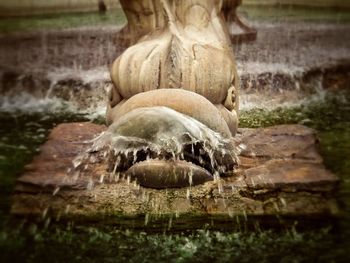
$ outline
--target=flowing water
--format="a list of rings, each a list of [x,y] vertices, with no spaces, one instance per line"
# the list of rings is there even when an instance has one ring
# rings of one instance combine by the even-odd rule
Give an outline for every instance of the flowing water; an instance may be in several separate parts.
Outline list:
[[[146,186],[148,181],[150,186],[164,188],[185,185],[202,182],[201,174],[209,180],[232,171],[238,165],[237,150],[233,140],[224,137],[193,118],[166,107],[139,108],[130,112],[111,125],[108,130],[104,132],[94,139],[91,147],[73,161],[75,169],[80,169],[92,161],[98,160],[109,163],[109,173],[117,174],[126,172],[133,180],[137,179],[141,185]],[[173,173],[163,175],[167,184],[156,183],[159,179],[159,169],[150,167],[156,162],[157,168],[160,161],[172,166],[175,162],[186,165],[185,169],[173,167]],[[149,171],[148,177],[141,182],[141,178],[128,170],[135,168],[135,164],[141,165]],[[194,173],[200,166],[206,170],[200,170],[199,174]]]
[[[283,225],[264,227],[255,226],[253,230],[244,228],[238,229],[233,224],[221,226],[220,231],[211,230],[211,225],[196,231],[172,232],[171,226],[177,223],[169,217],[169,228],[161,229],[162,233],[146,232],[147,228],[141,225],[141,230],[131,230],[99,225],[81,225],[72,223],[62,224],[44,224],[31,221],[27,222],[9,216],[11,197],[16,178],[39,150],[39,146],[44,143],[50,130],[59,123],[77,121],[88,121],[92,119],[96,122],[101,122],[102,116],[97,117],[85,112],[80,112],[61,102],[50,98],[39,100],[26,97],[21,101],[15,100],[0,108],[0,262],[7,262],[82,262],[204,262],[208,261],[229,262],[349,262],[350,232],[350,145],[350,95],[348,91],[334,93],[321,91],[313,100],[304,99],[302,103],[292,104],[285,103],[282,108],[275,105],[272,100],[267,103],[257,96],[252,100],[243,100],[244,109],[240,117],[242,127],[259,127],[289,123],[300,123],[316,129],[320,142],[320,149],[327,168],[337,174],[341,180],[340,187],[337,194],[341,209],[339,220],[326,223],[323,227],[304,225],[302,220],[293,227]],[[278,22],[286,20],[299,21],[301,17],[306,20],[327,19],[332,21],[349,20],[349,12],[341,11],[337,17],[324,10],[305,11],[286,10],[274,7],[266,9],[257,8],[254,14],[254,8],[242,8],[242,12],[247,12],[254,17],[278,16]],[[5,20],[0,27],[3,32],[19,30],[18,24],[13,24],[13,20]],[[267,53],[258,51],[255,59],[260,62],[260,69],[268,65],[262,60],[274,60]],[[42,28],[42,23],[38,26],[36,21],[43,18],[35,18],[28,24],[22,23],[20,27]],[[106,134],[97,140],[97,146],[105,139],[121,140],[120,136],[110,136]],[[300,49],[296,42],[296,54],[305,54],[313,49]],[[343,56],[345,48],[337,51],[334,56]],[[278,68],[289,69],[280,64],[269,61]],[[255,69],[248,64],[242,71]],[[295,74],[299,74],[300,67],[294,67]],[[145,223],[150,223],[151,219],[146,215]],[[47,28],[57,27],[54,21]],[[218,142],[214,135],[212,143]],[[72,23],[85,23],[86,20]],[[288,40],[295,41],[292,35]],[[298,60],[303,61],[302,55]]]
[[[327,228],[307,227],[297,231],[298,225],[294,228],[286,227],[286,230],[269,230],[257,228],[253,231],[236,230],[232,227],[224,227],[225,231],[211,231],[210,228],[197,231],[161,234],[117,229],[112,227],[98,226],[91,227],[71,224],[46,226],[30,223],[22,224],[8,216],[11,195],[15,178],[23,169],[23,165],[29,162],[33,155],[37,153],[39,146],[44,142],[49,131],[59,122],[89,120],[88,115],[73,113],[62,110],[61,112],[46,110],[41,112],[36,109],[33,113],[25,112],[1,112],[1,156],[0,160],[1,170],[1,222],[0,243],[4,259],[16,255],[19,260],[28,255],[34,260],[39,258],[46,262],[54,254],[57,262],[65,260],[78,261],[87,257],[94,261],[98,258],[120,261],[128,259],[132,262],[148,262],[153,260],[168,261],[170,257],[182,259],[174,262],[188,261],[197,262],[214,258],[226,263],[235,260],[250,262],[263,261],[305,262],[316,261],[321,262],[342,261],[346,262],[347,253],[345,247],[350,243],[350,187],[349,176],[350,132],[350,107],[348,102],[350,95],[347,91],[337,94],[328,93],[324,100],[309,102],[299,106],[279,108],[270,111],[256,108],[241,113],[241,125],[245,127],[256,127],[287,123],[303,123],[313,128],[317,129],[326,166],[341,178],[341,186],[338,195],[342,210],[340,221],[328,224]],[[32,245],[26,246],[29,241]],[[139,249],[139,253],[133,252]]]

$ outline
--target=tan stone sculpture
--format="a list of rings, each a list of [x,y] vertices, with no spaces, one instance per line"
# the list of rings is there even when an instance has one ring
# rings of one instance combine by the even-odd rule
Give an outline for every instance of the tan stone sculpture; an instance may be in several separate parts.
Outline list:
[[[216,132],[220,133],[223,138],[229,139],[236,134],[238,123],[238,99],[239,81],[235,66],[235,62],[230,40],[222,13],[222,8],[227,1],[218,0],[120,0],[127,17],[132,45],[119,57],[114,62],[111,71],[111,76],[114,86],[109,95],[109,102],[107,112],[107,124],[114,126],[121,118],[128,119],[127,115],[140,108],[161,107],[166,107],[197,120]],[[233,169],[231,163],[228,169]],[[139,123],[141,130],[143,124]],[[139,171],[143,169],[133,169]]]
[[[340,180],[325,168],[318,150],[318,141],[314,130],[300,125],[283,125],[257,129],[241,129],[237,142],[245,146],[239,156],[241,166],[237,169],[236,146],[232,138],[236,131],[238,103],[238,78],[235,72],[233,56],[221,13],[232,18],[232,4],[240,0],[226,0],[224,8],[221,1],[199,0],[152,0],[126,0],[122,3],[129,20],[128,26],[133,34],[133,45],[116,60],[111,74],[115,85],[109,94],[108,113],[108,127],[91,123],[63,123],[54,128],[40,152],[25,169],[24,174],[18,178],[14,192],[11,213],[16,216],[37,217],[37,222],[51,221],[105,224],[120,226],[124,229],[139,228],[166,232],[172,229],[183,230],[213,227],[238,227],[267,222],[271,227],[271,219],[275,218],[286,226],[286,222],[294,223],[296,219],[312,219],[311,223],[337,219],[339,215],[338,205],[334,195]]]

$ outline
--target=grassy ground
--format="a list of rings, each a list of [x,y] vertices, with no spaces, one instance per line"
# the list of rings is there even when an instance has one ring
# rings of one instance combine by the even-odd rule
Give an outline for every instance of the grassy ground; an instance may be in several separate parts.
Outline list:
[[[75,114],[67,113],[61,114],[57,112],[36,113],[27,115],[22,113],[8,113],[0,112],[0,119],[3,127],[0,130],[0,212],[0,216],[9,212],[10,199],[14,186],[16,177],[23,171],[24,165],[30,162],[33,156],[38,153],[40,145],[44,143],[50,131],[57,123],[88,120],[84,116]]]
[[[0,232],[0,243],[2,262],[8,262],[12,261],[25,262],[163,262],[303,262],[332,262],[336,258],[342,258],[345,263],[348,258],[344,250],[336,249],[329,253],[319,253],[335,247],[332,246],[335,241],[330,236],[327,229],[315,232],[300,233],[291,228],[281,233],[270,231],[244,233],[230,232],[225,233],[202,230],[184,234],[147,234],[143,232],[123,231],[111,228],[103,230],[89,227],[74,228],[69,225],[65,228],[53,228],[45,230],[39,230],[33,225],[27,230],[27,236],[22,235],[20,229],[12,232]]]
[[[0,169],[1,189],[8,189],[5,192],[1,191],[0,224],[0,262],[82,262],[204,262],[208,261],[223,262],[349,262],[350,256],[347,251],[350,244],[350,186],[349,161],[350,147],[350,120],[349,91],[335,95],[327,94],[324,101],[318,101],[292,108],[280,108],[269,112],[260,108],[241,113],[241,127],[260,127],[278,124],[301,123],[317,129],[321,144],[321,150],[326,166],[338,175],[342,180],[338,198],[345,206],[339,224],[320,229],[313,227],[299,232],[293,226],[282,230],[262,230],[258,228],[254,231],[237,231],[228,226],[226,231],[210,231],[206,229],[181,233],[148,233],[132,230],[123,230],[113,227],[96,227],[68,224],[49,224],[48,220],[39,223],[16,221],[8,216],[11,192],[16,176],[36,151],[37,147],[44,141],[49,130],[58,122],[83,120],[83,116],[76,115],[40,114],[29,116],[23,113],[11,115],[5,113],[0,116],[1,122],[7,125],[0,127],[2,140],[0,144],[1,156]]]
[[[350,246],[350,204],[350,158],[350,119],[349,92],[335,96],[326,96],[326,100],[292,108],[281,108],[271,111],[257,109],[241,113],[241,127],[258,127],[289,123],[301,123],[316,129],[321,143],[321,150],[326,166],[342,179],[339,195],[340,202],[345,204],[339,225],[324,229],[312,229],[300,232],[292,228],[281,231],[250,231],[246,232],[229,230],[225,232],[214,232],[206,230],[159,234],[117,229],[112,227],[96,227],[49,224],[38,224],[18,221],[8,216],[10,200],[16,177],[37,151],[37,147],[44,142],[49,131],[57,122],[84,120],[84,116],[52,113],[47,112],[31,115],[24,113],[12,114],[0,113],[0,201],[0,262],[146,262],[280,262],[350,262],[348,250]],[[35,17],[28,19],[0,20],[0,30],[4,32],[25,31],[44,29],[116,24],[115,19],[122,22],[124,18],[116,18],[116,13],[109,13],[105,21],[97,14],[89,14]],[[282,19],[294,19],[295,10],[276,12],[282,9],[258,9],[254,15],[252,7],[247,12],[254,17],[272,19],[278,15]],[[304,19],[320,19],[320,12],[305,11],[303,15]],[[337,21],[337,16],[326,14],[333,21]]]
[[[315,0],[311,1],[299,0],[243,0],[243,4],[246,5],[299,5],[303,6],[324,7],[343,7],[350,8],[350,1],[344,0]]]
[[[0,3],[0,17],[21,16],[29,15],[52,14],[56,14],[80,12],[87,12],[98,11],[98,0],[2,0]],[[120,7],[119,0],[104,0],[107,9],[111,9],[115,8]]]
[[[244,5],[239,8],[239,12],[242,13],[252,20],[273,22],[280,21],[287,21],[291,22],[296,21],[302,21],[325,22],[350,22],[350,9],[333,9],[322,7],[316,7],[294,6],[283,7],[271,5],[264,6],[252,5]]]
[[[103,15],[96,12],[84,13],[70,13],[50,15],[41,15],[25,17],[0,18],[0,33],[24,32],[41,30],[73,28],[91,26],[102,26],[106,25],[110,26],[123,25],[126,21],[125,15],[121,9],[115,9]],[[263,7],[254,5],[244,5],[239,8],[239,12],[242,13],[252,20],[267,21],[273,22],[278,21],[308,21],[331,22],[350,22],[350,10],[337,9],[331,10],[327,8],[320,8],[298,7],[292,6],[288,7],[268,6]]]
[[[124,24],[126,21],[123,11],[121,9],[117,9],[104,14],[100,14],[96,12],[84,13],[75,13],[56,15],[44,15],[27,17],[13,18],[0,18],[0,33],[23,32],[42,30],[53,29],[60,29],[81,27],[92,26],[115,25],[115,26]]]

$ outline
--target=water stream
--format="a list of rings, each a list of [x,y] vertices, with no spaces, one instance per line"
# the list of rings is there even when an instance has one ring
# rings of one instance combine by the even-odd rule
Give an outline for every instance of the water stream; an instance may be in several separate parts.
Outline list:
[[[290,229],[278,234],[270,231],[263,230],[251,232],[232,231],[216,232],[205,230],[180,234],[168,234],[164,236],[157,234],[144,234],[137,231],[128,231],[111,228],[105,228],[101,226],[91,227],[68,225],[54,225],[48,228],[35,227],[35,224],[24,228],[18,228],[18,223],[9,222],[8,212],[10,207],[11,194],[16,176],[22,171],[24,164],[28,163],[45,139],[51,128],[60,122],[88,120],[88,115],[79,114],[68,112],[46,111],[30,113],[27,108],[25,112],[1,112],[1,156],[0,160],[1,172],[1,209],[2,227],[0,233],[0,246],[5,247],[10,254],[14,249],[19,248],[29,254],[40,255],[44,258],[53,253],[55,247],[62,246],[63,250],[73,245],[73,251],[77,249],[87,254],[94,246],[96,255],[111,257],[117,255],[122,258],[129,257],[136,262],[138,258],[136,254],[131,253],[135,248],[135,244],[142,244],[145,248],[145,258],[154,257],[161,259],[167,258],[167,251],[180,257],[189,258],[195,256],[199,261],[209,257],[222,257],[223,261],[233,259],[246,259],[249,263],[254,259],[245,253],[254,253],[247,247],[255,246],[254,252],[259,259],[286,258],[285,253],[301,260],[312,260],[317,258],[324,262],[346,258],[346,251],[342,249],[349,243],[350,221],[350,209],[349,159],[345,157],[350,154],[350,108],[348,103],[350,96],[348,92],[335,94],[327,93],[325,100],[317,101],[312,101],[301,106],[274,109],[270,111],[256,108],[241,113],[241,125],[245,127],[256,127],[287,123],[302,123],[317,129],[321,144],[321,149],[326,165],[342,179],[338,195],[342,210],[341,218],[337,224],[332,223],[326,228],[319,229],[308,226],[301,232]],[[34,242],[34,250],[28,251],[24,242]],[[56,258],[63,259],[72,254],[67,251],[66,255],[61,254]],[[45,247],[43,242],[52,244],[52,249]],[[176,220],[169,220],[170,224],[176,224]],[[13,229],[10,225],[17,225]]]
[[[141,185],[159,188],[177,187],[197,184],[220,176],[224,176],[234,170],[238,163],[237,150],[233,140],[224,137],[193,118],[166,107],[147,107],[133,110],[111,125],[108,129],[93,140],[93,145],[73,161],[75,169],[81,169],[92,161],[108,162],[109,172],[113,174],[126,173],[133,180],[137,180]],[[164,164],[163,170],[171,166],[171,173],[162,173],[158,168],[160,163]],[[175,165],[180,164],[183,168]]]
[[[102,123],[104,113],[94,114],[90,111],[80,111],[61,100],[45,97],[39,100],[30,95],[21,94],[8,100],[4,97],[0,98],[0,198],[0,262],[40,262],[97,262],[205,262],[209,261],[230,262],[349,262],[350,232],[350,133],[350,94],[348,90],[333,93],[322,90],[310,100],[297,98],[298,103],[282,103],[269,95],[262,97],[260,93],[250,94],[248,88],[248,96],[242,99],[243,109],[240,115],[241,127],[262,127],[279,124],[300,123],[316,129],[320,142],[320,148],[326,167],[339,176],[341,181],[337,195],[341,208],[339,220],[327,222],[322,227],[306,225],[302,220],[293,227],[281,225],[268,225],[267,229],[256,225],[253,230],[246,228],[248,218],[239,218],[235,221],[220,226],[220,231],[212,231],[210,224],[197,231],[172,232],[172,227],[176,222],[176,214],[169,219],[168,226],[157,233],[147,232],[143,224],[136,230],[121,229],[109,226],[98,225],[60,224],[44,224],[31,221],[27,222],[9,216],[12,195],[15,181],[45,141],[51,129],[61,122],[92,121]],[[265,9],[250,7],[241,8],[241,12],[247,12],[255,24],[261,26],[261,33],[271,32],[264,29],[273,27],[281,32],[286,29],[282,24],[288,21],[292,21],[287,30],[288,36],[281,34],[280,39],[286,41],[278,41],[267,34],[263,37],[257,49],[251,43],[237,48],[239,61],[246,61],[247,52],[254,63],[241,64],[239,71],[244,72],[264,69],[261,73],[272,70],[297,76],[306,57],[312,54],[319,63],[326,61],[330,58],[336,60],[346,55],[349,48],[346,41],[338,41],[336,30],[328,35],[330,45],[318,46],[320,29],[328,26],[332,29],[345,27],[342,21],[349,21],[349,11],[340,10],[335,14],[324,9],[287,9],[274,6]],[[92,20],[88,16],[72,21],[66,17],[55,20],[39,17],[28,20],[9,19],[1,21],[0,32],[11,32],[19,30],[65,27],[68,20],[68,27],[84,24],[95,25],[97,20],[104,24],[115,23],[114,14],[101,22],[101,18],[94,15]],[[123,140],[122,135],[106,134],[96,140],[95,146],[101,147],[106,142]],[[308,32],[315,31],[312,42],[303,42],[304,35],[294,35],[300,28],[301,23]],[[209,132],[204,139],[211,138],[213,145],[226,143]],[[277,55],[273,55],[261,49],[270,44]],[[19,56],[20,60],[30,55],[24,47]],[[153,219],[146,215],[145,224],[151,225]],[[332,25],[322,24],[319,19],[332,21]],[[61,56],[61,52],[55,51],[52,61]],[[95,61],[87,56],[88,66],[92,66]],[[299,23],[299,29],[292,29],[293,22]],[[195,130],[196,140],[204,137]],[[294,89],[299,90],[298,83],[293,83]],[[147,147],[155,145],[148,140]],[[118,153],[124,153],[124,149],[117,149]],[[113,168],[117,159],[112,158]],[[80,56],[81,62],[86,56]],[[186,192],[189,199],[191,192]],[[96,58],[104,63],[104,59]],[[277,23],[271,24],[271,20]]]

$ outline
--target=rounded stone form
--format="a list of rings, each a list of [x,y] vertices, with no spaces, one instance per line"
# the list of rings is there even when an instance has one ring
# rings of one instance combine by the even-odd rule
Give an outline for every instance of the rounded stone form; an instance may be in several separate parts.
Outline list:
[[[232,136],[235,136],[238,128],[239,120],[238,122],[238,117],[236,111],[236,110],[232,109],[234,110],[230,111],[221,104],[217,104],[216,106],[225,120],[231,132]]]
[[[193,92],[181,89],[158,89],[140,93],[134,96],[113,108],[109,108],[107,114],[107,120],[109,124],[113,123],[132,110],[143,107],[149,107],[164,106],[194,118],[220,134],[226,138],[232,137],[236,131],[231,128],[235,126],[230,125],[231,129],[229,127],[219,109],[208,100],[202,96]]]
[[[126,49],[114,62],[111,69],[111,77],[116,93],[124,99],[128,99],[139,93],[156,89],[184,89],[195,92],[205,97],[214,104],[224,103],[228,95],[228,89],[233,85],[239,87],[234,57],[229,35],[221,15],[222,0],[180,0],[176,1],[164,0],[141,0],[129,1],[123,0],[121,3],[128,19],[128,28],[131,35],[133,45]]]
[[[137,183],[144,187],[160,189],[169,188],[176,188],[192,186],[204,183],[205,182],[213,180],[213,176],[209,172],[203,168],[192,163],[184,161],[176,161],[158,160],[153,159],[137,163],[128,169],[125,176],[130,176],[131,179],[137,181]]]
[[[200,43],[188,44],[192,41],[186,39],[186,43],[170,34],[164,34],[157,33],[156,37],[152,35],[154,39],[143,41],[128,48],[113,64],[111,70],[111,78],[117,91],[123,98],[127,99],[141,92],[155,89],[180,88],[195,92],[205,97],[214,104],[222,103],[227,96],[227,91],[235,79],[235,67],[232,55],[228,48],[212,46],[207,43]]]

